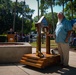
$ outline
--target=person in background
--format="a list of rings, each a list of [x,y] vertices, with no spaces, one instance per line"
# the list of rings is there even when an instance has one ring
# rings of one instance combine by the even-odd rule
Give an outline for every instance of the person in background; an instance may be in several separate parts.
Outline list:
[[[30,43],[32,43],[32,38],[33,38],[32,34],[30,34]]]
[[[26,34],[25,37],[25,42],[29,42],[29,34]]]
[[[14,34],[14,32],[12,28],[10,28],[10,31],[9,29],[8,34]]]
[[[17,42],[17,32],[14,32],[15,38],[15,42]]]
[[[76,34],[73,38],[72,42],[72,46],[76,47]]]
[[[22,42],[25,42],[25,34],[23,32],[22,37]]]
[[[72,26],[70,21],[66,19],[63,13],[64,12],[60,12],[57,14],[58,20],[55,31],[55,42],[57,43],[58,47],[58,51],[60,55],[61,60],[61,64],[64,66],[68,66],[69,60],[69,47],[70,49],[69,45],[70,35],[72,30]]]

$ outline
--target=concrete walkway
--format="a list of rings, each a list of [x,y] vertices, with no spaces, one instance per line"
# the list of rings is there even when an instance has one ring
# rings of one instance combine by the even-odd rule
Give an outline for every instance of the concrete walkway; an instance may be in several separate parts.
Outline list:
[[[51,66],[47,67],[44,69],[40,69],[33,67],[20,64],[16,63],[12,64],[0,64],[0,75],[76,75],[76,50],[71,49],[69,52],[70,52],[70,53],[69,57],[70,55],[69,63],[69,67],[68,68],[62,67],[58,65]],[[35,48],[32,48],[32,51],[33,53],[37,51],[36,50]],[[41,48],[43,49],[41,50],[45,52],[45,48]]]

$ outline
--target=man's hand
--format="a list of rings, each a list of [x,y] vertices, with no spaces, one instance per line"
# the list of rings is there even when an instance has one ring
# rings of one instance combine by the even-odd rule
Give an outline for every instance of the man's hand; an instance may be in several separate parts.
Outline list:
[[[65,40],[66,44],[68,42],[68,38],[66,38]]]

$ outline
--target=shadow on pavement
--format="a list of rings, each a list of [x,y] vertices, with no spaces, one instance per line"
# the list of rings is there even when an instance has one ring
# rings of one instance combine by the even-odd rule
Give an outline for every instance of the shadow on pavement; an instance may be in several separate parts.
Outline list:
[[[47,74],[58,75],[58,74],[61,75],[76,75],[76,68],[72,66],[67,67],[63,67],[60,65],[55,65],[49,66],[45,68],[41,69],[30,66],[18,64],[19,63],[13,63],[15,64],[9,63],[11,64],[0,64],[0,66],[23,66],[21,67],[26,68],[30,70],[31,70],[45,74],[49,75]],[[26,70],[26,69],[25,68],[25,70]]]
[[[25,68],[31,69],[42,73],[45,74],[50,74],[54,73],[58,75],[58,74],[63,75],[76,75],[76,68],[71,66],[67,67],[66,68],[59,65],[54,65],[56,66],[50,66],[43,69],[41,69],[29,66],[22,66]]]
[[[75,52],[76,52],[76,48],[70,48],[70,51]]]

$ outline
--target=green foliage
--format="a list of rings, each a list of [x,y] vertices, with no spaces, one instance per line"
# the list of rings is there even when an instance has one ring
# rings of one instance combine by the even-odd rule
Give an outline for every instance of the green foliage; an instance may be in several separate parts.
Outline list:
[[[6,42],[7,40],[7,36],[3,35],[0,35],[0,42]]]
[[[76,18],[76,7],[75,9],[76,5],[76,0],[71,0],[73,1],[68,1],[68,3],[66,5],[65,9],[64,9],[66,17],[71,20],[71,19]]]
[[[30,33],[32,31],[36,31],[35,24],[35,22],[39,21],[38,20],[38,16],[37,15],[34,19],[34,23],[32,17],[33,13],[35,10],[29,8],[29,5],[25,5],[25,4],[23,1],[19,2],[15,3],[17,2],[13,2],[10,0],[0,0],[0,34],[7,33],[8,30],[12,27],[13,27],[14,13],[16,8],[15,26],[15,31],[17,32],[21,32],[22,30],[22,17],[20,16],[23,16],[23,33]],[[57,16],[55,12],[53,12],[53,6],[58,5],[63,6],[62,10],[66,11],[65,12],[65,15],[67,18],[68,19],[76,18],[76,0],[42,0],[40,1],[40,5],[39,9],[41,10],[41,15],[39,17],[40,17],[44,15],[48,22],[48,24],[51,24],[52,26],[52,34],[53,32],[53,28],[54,30],[57,20]],[[47,11],[47,10],[50,6],[51,10],[49,14]],[[55,24],[52,23],[54,22]],[[72,16],[73,14],[73,18]]]
[[[48,22],[48,24],[52,24],[52,13],[47,13],[49,14],[45,14],[45,16]],[[54,12],[54,20],[56,26],[57,18],[57,13]]]
[[[36,31],[35,23],[33,21],[31,31]]]
[[[28,34],[31,30],[31,26],[33,25],[31,25],[33,21],[32,22],[32,17],[34,10],[29,8],[29,6],[27,5],[23,5],[23,3],[22,5],[23,1],[19,2],[16,3],[11,1],[12,0],[1,0],[0,3],[0,34],[7,33],[7,31],[11,28],[13,28],[14,12],[15,12],[16,16],[15,14],[15,30],[13,31],[20,32],[21,32],[22,28],[22,17],[21,17],[23,14],[23,29],[24,27],[23,33],[27,33],[28,31]],[[16,9],[16,13],[15,11]]]

